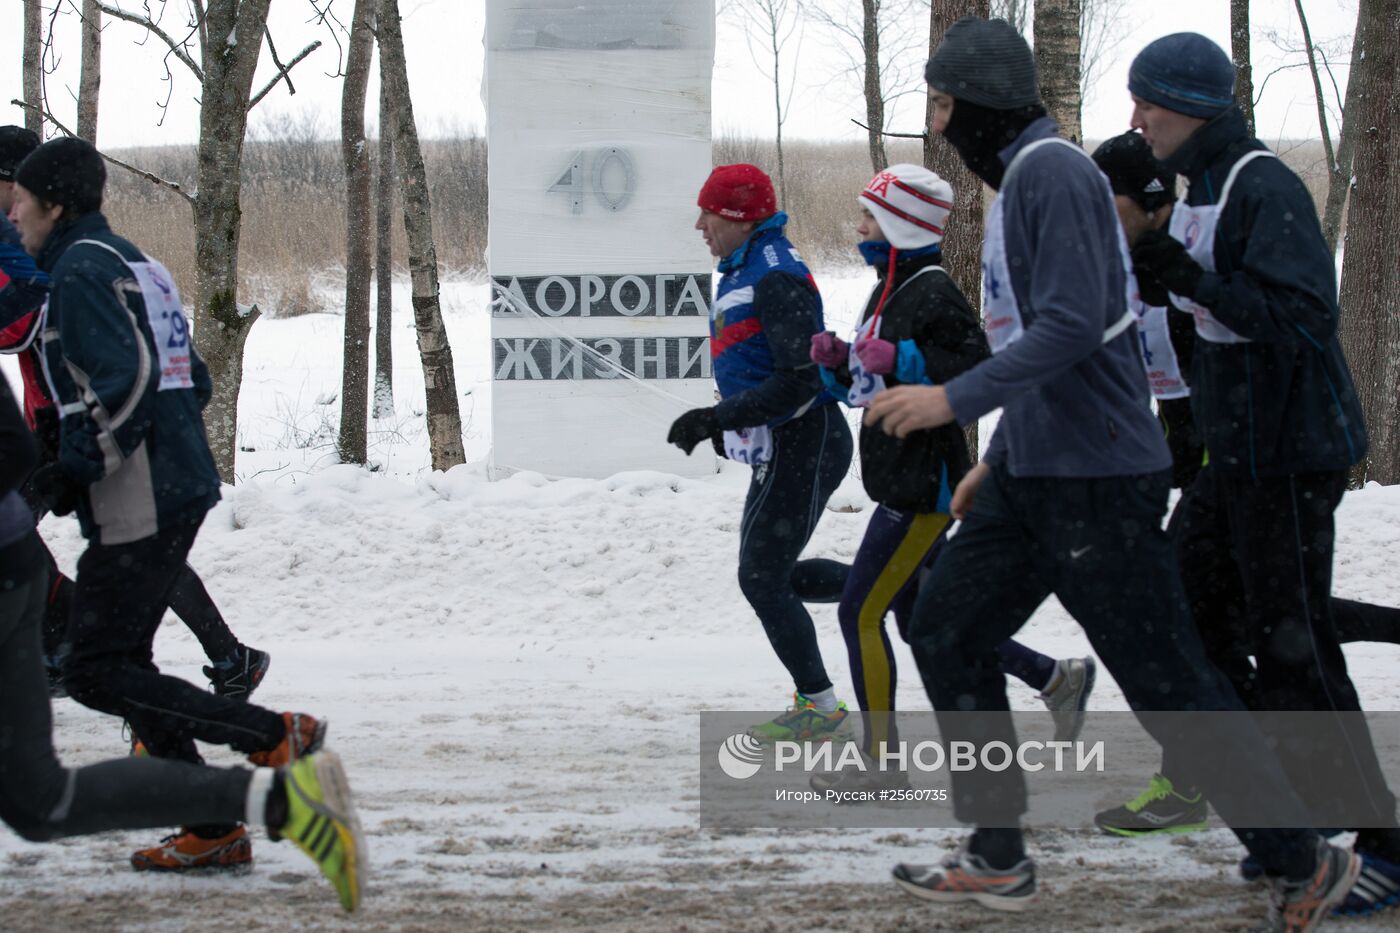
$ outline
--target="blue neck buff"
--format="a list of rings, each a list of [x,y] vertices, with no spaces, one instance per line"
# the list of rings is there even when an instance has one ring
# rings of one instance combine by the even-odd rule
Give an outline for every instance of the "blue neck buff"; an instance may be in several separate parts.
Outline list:
[[[863,241],[857,244],[858,249],[866,263],[878,269],[884,269],[888,264],[892,247],[888,241]],[[921,248],[899,250],[897,260],[941,254],[941,244],[935,243]]]

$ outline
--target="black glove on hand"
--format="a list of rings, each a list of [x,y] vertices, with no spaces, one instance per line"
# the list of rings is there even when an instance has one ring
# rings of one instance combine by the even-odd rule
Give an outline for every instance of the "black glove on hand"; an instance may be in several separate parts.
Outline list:
[[[1157,279],[1156,275],[1144,269],[1135,266],[1134,273],[1139,289],[1139,295],[1145,305],[1149,307],[1169,307],[1169,301],[1168,289]]]
[[[1135,269],[1145,273],[1138,282],[1142,288],[1144,279],[1155,279],[1173,293],[1193,298],[1205,271],[1189,254],[1184,246],[1164,230],[1154,229],[1143,232],[1132,247],[1131,256]]]
[[[36,470],[30,477],[30,487],[43,505],[56,516],[66,516],[75,509],[83,492],[82,487],[76,483],[63,467],[57,463],[49,463]]]
[[[716,456],[724,459],[728,459],[728,454],[725,445],[723,434],[721,431],[711,435],[711,442]]]
[[[688,411],[675,420],[668,433],[667,441],[677,446],[689,456],[695,447],[702,441],[709,439],[719,431],[714,408],[698,408]]]

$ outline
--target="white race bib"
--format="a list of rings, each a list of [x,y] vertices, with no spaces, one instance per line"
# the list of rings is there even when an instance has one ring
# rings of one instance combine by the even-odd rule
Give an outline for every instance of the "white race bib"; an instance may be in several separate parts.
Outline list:
[[[864,339],[878,339],[882,316],[872,319],[858,326],[852,341],[849,346],[848,363],[852,384],[847,396],[848,404],[853,407],[867,407],[874,397],[885,390],[886,384],[882,375],[866,372],[856,352],[856,343]]]
[[[1189,255],[1206,271],[1215,272],[1214,245],[1218,221],[1240,170],[1253,159],[1263,157],[1275,157],[1273,153],[1265,150],[1255,150],[1244,155],[1233,165],[1224,185],[1217,203],[1192,207],[1187,204],[1185,196],[1178,200],[1173,210],[1169,227],[1169,234],[1184,245]],[[1178,308],[1194,315],[1197,334],[1207,341],[1225,344],[1250,342],[1247,338],[1240,336],[1218,321],[1207,308],[1183,296],[1171,294],[1172,303]]]
[[[128,262],[142,291],[146,311],[158,354],[160,369],[159,391],[193,388],[190,332],[178,291],[172,277],[162,264],[154,260],[142,262]]]
[[[724,431],[723,437],[726,453],[729,459],[752,466],[766,463],[772,456],[773,441],[770,429],[764,424],[755,427]]]
[[[1181,372],[1180,364],[1170,339],[1166,307],[1149,307],[1139,299],[1134,304],[1138,317],[1138,333],[1140,338],[1142,355],[1153,397],[1163,400],[1183,398],[1190,395],[1189,387]]]

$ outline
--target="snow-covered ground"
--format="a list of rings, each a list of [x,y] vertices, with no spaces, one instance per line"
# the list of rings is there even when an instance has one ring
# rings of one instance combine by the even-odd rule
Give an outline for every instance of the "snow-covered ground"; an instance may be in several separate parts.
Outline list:
[[[182,878],[136,876],[125,858],[157,834],[126,833],[38,846],[0,832],[0,930],[34,930],[98,925],[115,929],[237,928],[735,930],[1237,930],[1262,914],[1264,895],[1236,880],[1238,846],[1224,829],[1170,840],[1116,841],[1092,834],[1039,831],[1030,840],[1041,870],[1042,905],[1025,918],[925,905],[898,893],[887,878],[894,862],[936,859],[959,838],[955,830],[711,832],[698,827],[698,710],[777,709],[791,687],[734,582],[737,523],[748,471],[730,463],[710,479],[628,472],[600,481],[546,479],[529,473],[489,483],[482,465],[490,444],[486,288],[478,282],[444,285],[445,314],[455,353],[470,463],[445,475],[428,473],[422,390],[405,288],[395,331],[397,410],[372,436],[373,471],[333,464],[341,320],[328,314],[258,322],[251,335],[240,419],[239,482],[209,516],[191,558],[240,638],[274,656],[258,702],[327,716],[358,796],[371,848],[372,887],[361,915],[344,919],[315,870],[290,845],[256,841],[257,868],[242,877]],[[1400,537],[1400,487],[1350,493],[1339,514],[1337,592],[1392,605],[1400,601],[1392,554]],[[80,764],[125,752],[119,723],[61,700],[55,704],[57,745],[67,761]],[[869,502],[852,476],[825,515],[809,553],[849,559],[865,527]],[[1346,648],[1364,704],[1373,709],[1400,709],[1397,646],[1364,644]],[[1082,655],[1089,645],[1053,600],[1038,611],[1024,637],[1049,654]],[[172,616],[156,641],[163,668],[201,683],[199,646]],[[869,279],[847,273],[820,276],[832,325],[842,332],[864,299]],[[824,654],[835,683],[850,682],[833,606],[814,606]],[[48,519],[42,530],[67,568],[81,547],[74,521]],[[907,649],[899,645],[901,707],[928,708]],[[1124,709],[1115,684],[1102,677],[1092,708]],[[1354,931],[1394,929],[1398,919],[1346,923]],[[1013,689],[1016,708],[1037,709],[1033,693]],[[211,763],[233,764],[231,752],[209,748]]]

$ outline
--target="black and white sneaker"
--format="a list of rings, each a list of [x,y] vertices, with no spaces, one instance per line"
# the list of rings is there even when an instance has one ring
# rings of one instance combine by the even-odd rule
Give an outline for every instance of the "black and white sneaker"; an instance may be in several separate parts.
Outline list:
[[[1096,663],[1092,657],[1073,658],[1056,661],[1056,671],[1051,680],[1051,687],[1039,696],[1051,713],[1054,724],[1054,741],[1071,741],[1077,739],[1083,728],[1087,701],[1096,681]]]
[[[1361,916],[1373,914],[1392,908],[1400,908],[1400,864],[1368,853],[1358,853],[1362,863],[1359,876],[1343,901],[1335,909],[1335,913],[1342,916]]]
[[[965,840],[961,847],[937,866],[898,864],[893,871],[894,882],[903,890],[921,899],[941,903],[975,902],[992,909],[1014,912],[1026,911],[1035,903],[1036,883],[1034,863],[1026,858],[1010,869],[1002,870],[991,868],[981,857],[968,851],[969,840]]]
[[[221,696],[246,701],[261,682],[270,665],[270,654],[241,645],[232,657],[203,668],[204,675],[210,680],[213,691]]]

